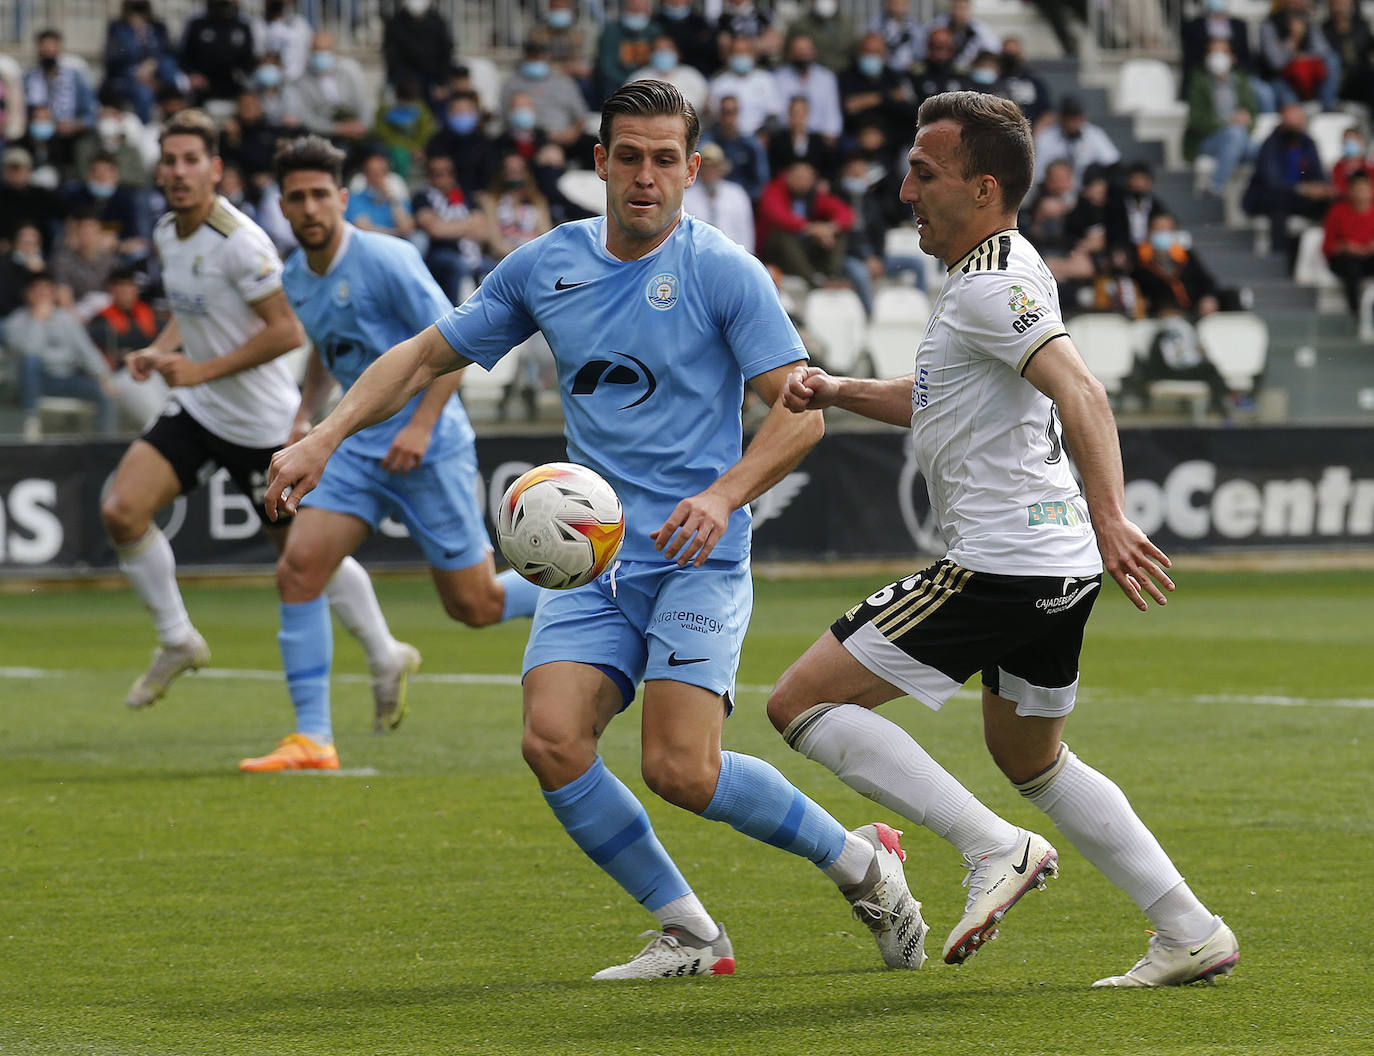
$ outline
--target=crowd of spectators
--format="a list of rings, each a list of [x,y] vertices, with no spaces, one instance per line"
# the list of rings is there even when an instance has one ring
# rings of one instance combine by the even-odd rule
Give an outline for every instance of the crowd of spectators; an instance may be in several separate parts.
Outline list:
[[[686,206],[760,257],[783,285],[853,287],[867,308],[890,273],[884,250],[887,232],[910,217],[896,198],[918,106],[929,95],[963,88],[1002,95],[1019,103],[1036,129],[1037,173],[1021,222],[1060,280],[1067,308],[1194,318],[1233,304],[1153,191],[1149,168],[1130,163],[1074,97],[1055,100],[1016,37],[999,39],[965,0],[945,0],[932,22],[916,20],[909,0],[885,0],[871,22],[855,23],[834,0],[806,0],[787,23],[763,0],[725,0],[715,20],[684,0],[623,0],[613,18],[581,0],[547,0],[535,9],[518,58],[496,88],[476,80],[468,49],[431,0],[401,0],[385,18],[380,92],[324,27],[312,25],[292,0],[213,0],[175,33],[156,17],[152,0],[125,0],[109,25],[102,69],[65,53],[59,29],[38,32],[30,68],[4,105],[23,108],[22,134],[4,143],[3,200],[0,204],[0,313],[34,312],[79,322],[103,357],[69,346],[38,374],[17,364],[14,340],[0,368],[25,403],[81,374],[128,423],[143,412],[119,393],[120,351],[141,332],[160,290],[148,235],[164,204],[152,178],[160,123],[183,106],[203,105],[222,126],[223,194],[266,228],[284,254],[293,246],[271,175],[271,156],[282,139],[317,132],[347,151],[353,223],[414,240],[445,292],[458,301],[509,251],[552,225],[587,214],[559,179],[570,169],[590,167],[600,100],[626,80],[653,75],[676,84],[702,113],[702,170]],[[1326,174],[1302,127],[1310,108],[1368,97],[1374,82],[1369,31],[1351,0],[1331,0],[1323,22],[1307,0],[1279,0],[1254,42],[1223,0],[1205,0],[1205,11],[1182,26],[1183,92],[1191,107],[1185,149],[1214,157],[1213,191],[1251,162],[1246,210],[1270,217],[1274,243],[1287,249],[1288,216],[1328,217],[1327,254],[1354,297],[1374,258],[1364,141],[1356,134],[1339,171]],[[1257,113],[1278,109],[1279,129],[1257,150],[1249,135]]]

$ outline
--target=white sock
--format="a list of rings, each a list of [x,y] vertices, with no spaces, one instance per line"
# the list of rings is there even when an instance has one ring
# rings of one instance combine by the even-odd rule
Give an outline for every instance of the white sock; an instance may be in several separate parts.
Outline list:
[[[1197,898],[1186,882],[1181,882],[1145,909],[1145,914],[1155,926],[1156,933],[1161,940],[1172,945],[1191,945],[1202,942],[1211,934],[1217,924],[1216,918]]]
[[[869,870],[876,858],[876,851],[867,840],[857,838],[851,832],[846,832],[845,839],[841,853],[832,864],[823,867],[822,871],[829,878],[848,896],[850,889],[858,889],[867,878]]]
[[[720,933],[719,926],[707,912],[699,899],[694,892],[689,892],[653,911],[662,928],[679,927],[706,941],[713,941]]]
[[[142,537],[129,544],[115,547],[119,565],[152,615],[160,643],[165,646],[183,644],[197,632],[190,620],[177,584],[175,559],[170,544],[158,526],[154,523]]]
[[[353,557],[345,557],[324,590],[330,609],[343,625],[360,643],[365,653],[369,669],[374,672],[390,667],[398,644],[390,632],[367,572]]]
[[[1004,848],[1017,839],[1017,829],[986,808],[914,740],[904,729],[870,710],[854,704],[838,704],[804,714],[793,725],[805,722],[796,735],[784,735],[796,750],[834,771],[846,784],[863,795],[950,841],[963,854],[977,856]]]
[[[1167,893],[1183,884],[1181,875],[1153,835],[1134,812],[1121,789],[1107,777],[1089,767],[1063,745],[1057,772],[1046,781],[1038,777],[1020,786],[1027,798],[1044,812],[1085,858],[1147,913]]]

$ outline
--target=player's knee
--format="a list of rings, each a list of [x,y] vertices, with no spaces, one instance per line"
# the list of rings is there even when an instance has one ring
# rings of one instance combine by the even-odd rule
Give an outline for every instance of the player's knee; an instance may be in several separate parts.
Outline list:
[[[498,592],[494,590],[445,595],[443,603],[446,614],[455,621],[474,628],[486,626],[499,622],[503,611],[503,601]]]
[[[997,741],[989,738],[985,743],[994,762],[1012,784],[1020,785],[1041,773],[1054,764],[1059,750],[1059,742],[1048,744],[1020,744],[1009,741]]]
[[[100,509],[101,518],[108,536],[117,546],[133,542],[147,532],[151,520],[145,512],[126,500],[121,493],[111,490],[102,501]]]
[[[650,790],[665,801],[699,814],[706,809],[714,795],[720,769],[706,766],[703,762],[678,754],[646,753],[642,760],[642,776]]]
[[[537,723],[527,722],[522,737],[521,747],[522,757],[545,789],[561,788],[581,776],[595,761],[596,748],[594,739],[589,740],[564,729],[544,727]]]
[[[770,695],[767,704],[767,716],[779,733],[784,732],[793,720],[814,703],[800,693],[794,673],[790,668],[781,678]]]
[[[289,545],[280,556],[276,566],[276,578],[279,595],[283,601],[292,602],[307,601],[319,596],[323,591],[333,570],[316,567],[316,563],[311,561],[308,554],[293,548]]]

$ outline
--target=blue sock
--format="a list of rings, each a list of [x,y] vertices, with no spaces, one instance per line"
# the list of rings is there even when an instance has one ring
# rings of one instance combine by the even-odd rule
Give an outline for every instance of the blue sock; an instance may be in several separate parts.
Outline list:
[[[309,602],[280,604],[281,626],[278,638],[288,690],[295,710],[297,731],[320,743],[331,743],[333,739],[330,711],[330,674],[332,663],[332,627],[327,599],[323,595]]]
[[[626,786],[607,769],[599,754],[590,769],[570,784],[543,795],[568,834],[586,854],[650,912],[692,891],[652,830],[646,811]]]
[[[838,858],[844,846],[846,831],[840,823],[793,786],[776,768],[764,761],[747,755],[727,751],[721,753],[721,771],[715,793],[702,816],[710,820],[722,821],[748,836],[805,858],[822,868],[831,864]]]
[[[505,588],[505,598],[501,620],[505,621],[517,617],[527,617],[533,614],[542,589],[525,579],[512,569],[497,575],[497,579]]]

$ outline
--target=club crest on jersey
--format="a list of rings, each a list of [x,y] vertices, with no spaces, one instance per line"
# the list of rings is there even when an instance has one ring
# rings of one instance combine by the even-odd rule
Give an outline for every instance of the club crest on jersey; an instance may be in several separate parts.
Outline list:
[[[672,308],[678,298],[679,282],[677,276],[671,273],[662,273],[653,277],[649,282],[646,288],[646,297],[650,305],[657,310],[665,311]]]
[[[1020,285],[1013,285],[1010,289],[1008,303],[1011,310],[1018,315],[1023,315],[1027,312],[1036,308],[1036,302],[1023,289]]]
[[[193,278],[200,279],[202,272],[203,260],[202,256],[198,255],[192,260],[191,271]]]
[[[350,288],[347,280],[340,279],[332,291],[332,300],[335,305],[339,307],[345,307],[349,300],[350,292]]]

